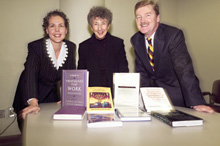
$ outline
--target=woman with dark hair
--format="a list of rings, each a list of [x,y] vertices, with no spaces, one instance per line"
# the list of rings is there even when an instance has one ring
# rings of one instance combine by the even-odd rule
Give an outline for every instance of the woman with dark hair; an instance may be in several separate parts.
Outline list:
[[[38,106],[39,103],[55,102],[60,101],[57,88],[57,83],[61,80],[62,70],[65,69],[75,69],[75,51],[76,47],[74,43],[69,41],[65,40],[66,34],[68,33],[69,21],[65,14],[59,10],[55,10],[48,13],[43,20],[43,25],[42,25],[46,35],[45,37],[38,40],[32,42],[28,44],[28,55],[25,62],[24,67],[25,67],[20,77],[15,96],[13,106],[16,112],[24,119],[28,113],[35,112],[35,113],[39,112],[40,108]]]
[[[112,20],[112,14],[110,10],[104,7],[98,6],[91,8],[87,18],[91,29],[93,32],[92,37],[79,44],[79,54],[78,69],[87,69],[89,72],[89,86],[98,86],[109,87],[113,88],[113,73],[118,72],[129,72],[123,40],[117,37],[111,35],[108,31],[110,27]]]

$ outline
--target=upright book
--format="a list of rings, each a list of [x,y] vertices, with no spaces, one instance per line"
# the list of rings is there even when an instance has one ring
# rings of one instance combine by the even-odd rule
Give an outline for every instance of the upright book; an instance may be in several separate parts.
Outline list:
[[[142,87],[144,88],[140,88],[141,94],[143,98],[145,106],[148,112],[150,112],[152,116],[173,127],[193,126],[199,126],[203,125],[203,119],[177,110],[176,111],[172,104],[172,103],[170,100],[168,95],[163,88],[157,87]]]
[[[141,97],[140,99],[140,91],[139,93],[140,87],[140,74],[138,73],[114,73],[113,77],[114,89],[114,100],[115,110],[117,115],[121,120],[122,121],[147,121],[151,120],[151,116],[143,110],[140,109],[144,109],[143,106],[143,102]]]
[[[112,99],[111,92],[110,88],[106,87],[88,87],[87,92],[87,122],[88,120],[87,126],[90,127],[118,127],[122,126],[122,122],[116,117],[114,111],[114,107]]]
[[[62,75],[62,104],[61,109],[60,109],[53,115],[53,119],[58,120],[80,120],[83,118],[86,108],[87,84],[88,86],[88,75],[87,70],[63,70]]]

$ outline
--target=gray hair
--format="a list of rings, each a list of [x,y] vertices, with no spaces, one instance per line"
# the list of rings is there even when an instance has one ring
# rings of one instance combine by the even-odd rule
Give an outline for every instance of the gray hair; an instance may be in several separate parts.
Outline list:
[[[89,13],[87,17],[88,22],[91,27],[92,25],[93,18],[94,19],[97,17],[104,19],[107,19],[108,23],[108,25],[110,25],[112,21],[112,13],[108,8],[100,6],[96,6],[91,8]]]

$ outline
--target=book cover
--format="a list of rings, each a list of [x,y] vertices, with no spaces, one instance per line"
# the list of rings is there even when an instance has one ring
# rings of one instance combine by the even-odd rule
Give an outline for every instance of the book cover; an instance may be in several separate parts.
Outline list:
[[[86,106],[86,99],[88,82],[87,75],[87,70],[63,70],[62,75],[62,106]]]
[[[87,70],[63,70],[62,73],[62,104],[60,109],[53,115],[53,119],[58,120],[78,120],[82,119],[86,109],[86,100],[88,80],[88,75]]]
[[[109,87],[88,87],[87,90],[87,113],[114,113],[114,106],[112,100],[111,91]]]
[[[95,128],[100,127],[120,127],[122,126],[122,122],[116,117],[114,113],[112,114],[87,114],[87,120],[88,118],[87,127],[91,128],[91,127]]]
[[[150,113],[152,111],[168,111],[173,110],[173,106],[172,103],[169,98],[164,89],[160,87],[142,87],[140,88],[142,99],[143,97],[143,102],[147,111],[148,112]]]
[[[143,99],[140,97],[139,89],[140,91],[140,74],[138,73],[114,73],[113,77],[114,89],[114,103],[116,110],[115,109],[116,114],[123,122],[126,121],[147,121],[151,120],[151,116],[147,113],[141,110],[140,107],[143,107],[143,102],[139,102]]]
[[[203,125],[203,119],[200,118],[183,112],[176,110],[168,112],[160,112],[154,111],[151,113],[154,117],[171,126],[172,127],[177,127],[194,126],[199,126]]]
[[[86,107],[84,106],[64,106],[53,115],[53,119],[58,120],[79,120],[83,119],[85,113]]]

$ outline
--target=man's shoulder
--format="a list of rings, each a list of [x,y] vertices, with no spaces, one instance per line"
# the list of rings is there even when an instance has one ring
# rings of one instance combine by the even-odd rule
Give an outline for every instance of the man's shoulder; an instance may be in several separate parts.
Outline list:
[[[144,37],[144,35],[139,31],[135,33],[131,38],[131,40],[138,39],[136,38]]]
[[[170,33],[169,32],[171,33],[173,32],[182,31],[180,29],[174,26],[169,25],[161,23],[159,26],[158,31],[162,31],[166,33]]]
[[[143,35],[142,33],[138,31],[138,32],[135,33],[131,38],[132,39],[130,39],[132,44],[135,45],[134,43],[138,41],[136,40],[139,40],[144,37],[144,33]]]

